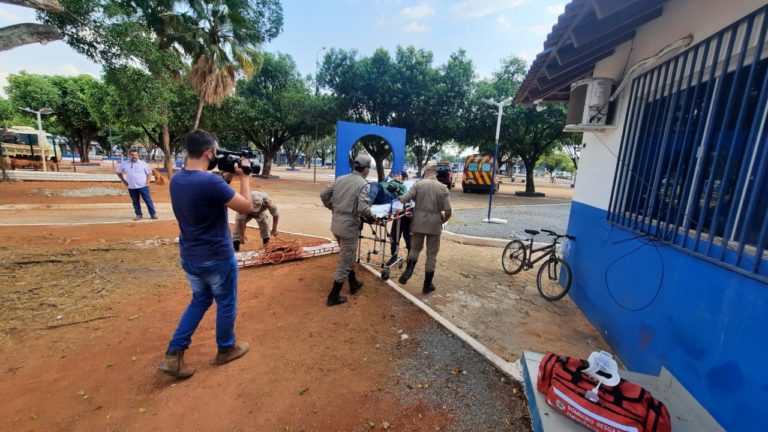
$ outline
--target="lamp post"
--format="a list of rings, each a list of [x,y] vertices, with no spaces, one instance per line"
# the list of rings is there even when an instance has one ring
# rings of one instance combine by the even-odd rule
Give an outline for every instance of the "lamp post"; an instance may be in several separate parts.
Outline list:
[[[37,118],[38,134],[38,144],[42,153],[41,157],[43,169],[44,173],[47,171],[47,167],[45,157],[45,155],[42,144],[40,141],[41,137],[47,142],[47,140],[43,133],[41,115],[49,115],[54,112],[49,108],[43,108],[39,110],[33,110],[29,108],[25,108],[19,107],[20,110],[36,114]],[[30,144],[31,156],[34,161],[34,153],[33,144]]]
[[[503,219],[491,219],[491,211],[492,203],[495,187],[495,178],[498,162],[498,152],[500,132],[501,121],[503,113],[503,108],[512,104],[512,98],[509,97],[499,102],[497,102],[492,99],[482,99],[482,102],[498,107],[498,112],[495,138],[494,155],[494,165],[492,168],[492,172],[491,185],[489,197],[488,212],[487,218],[482,220],[483,222],[492,223],[506,223],[507,221]]]
[[[316,176],[317,172],[316,161],[316,154],[318,135],[318,128],[317,121],[315,121],[315,138],[312,151],[311,158],[311,163],[313,167],[313,183],[316,183]],[[319,95],[319,83],[318,79],[319,67],[319,53],[327,49],[323,46],[317,50],[316,55],[316,62],[315,85],[315,96]]]

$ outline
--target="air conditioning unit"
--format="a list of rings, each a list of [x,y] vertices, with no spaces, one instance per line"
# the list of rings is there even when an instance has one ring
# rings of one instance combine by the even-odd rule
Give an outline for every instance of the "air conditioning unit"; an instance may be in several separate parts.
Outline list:
[[[613,120],[614,106],[609,101],[617,82],[609,78],[587,78],[571,84],[566,123],[564,130],[568,132],[578,132],[602,130],[615,127]]]

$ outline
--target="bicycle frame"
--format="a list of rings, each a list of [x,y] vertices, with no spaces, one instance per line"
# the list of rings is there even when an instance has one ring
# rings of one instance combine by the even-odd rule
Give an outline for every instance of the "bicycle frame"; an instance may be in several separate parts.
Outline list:
[[[535,264],[544,259],[549,257],[554,254],[556,249],[557,243],[557,238],[554,239],[552,244],[536,248],[533,247],[533,237],[529,241],[528,252],[526,260],[524,264],[527,268],[532,268]],[[541,251],[546,251],[545,253],[539,256],[534,259],[532,257],[534,253],[543,252]]]

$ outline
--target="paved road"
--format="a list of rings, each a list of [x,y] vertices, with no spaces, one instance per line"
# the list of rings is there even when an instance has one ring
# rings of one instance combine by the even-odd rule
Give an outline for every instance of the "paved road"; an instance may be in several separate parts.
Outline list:
[[[508,220],[506,224],[490,224],[481,221],[487,217],[487,209],[470,208],[456,210],[446,229],[454,233],[474,236],[505,239],[514,236],[518,238],[526,238],[531,237],[524,233],[524,229],[548,229],[562,234],[566,232],[571,204],[550,204],[546,205],[522,205],[498,207],[492,207],[491,218]],[[537,241],[541,241],[545,236],[537,236]]]

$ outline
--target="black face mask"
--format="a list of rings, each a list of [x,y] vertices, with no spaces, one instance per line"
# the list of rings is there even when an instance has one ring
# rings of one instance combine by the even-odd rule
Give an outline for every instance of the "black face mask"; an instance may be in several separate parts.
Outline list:
[[[214,169],[217,165],[218,160],[215,156],[213,159],[209,159],[207,170],[209,171]]]

